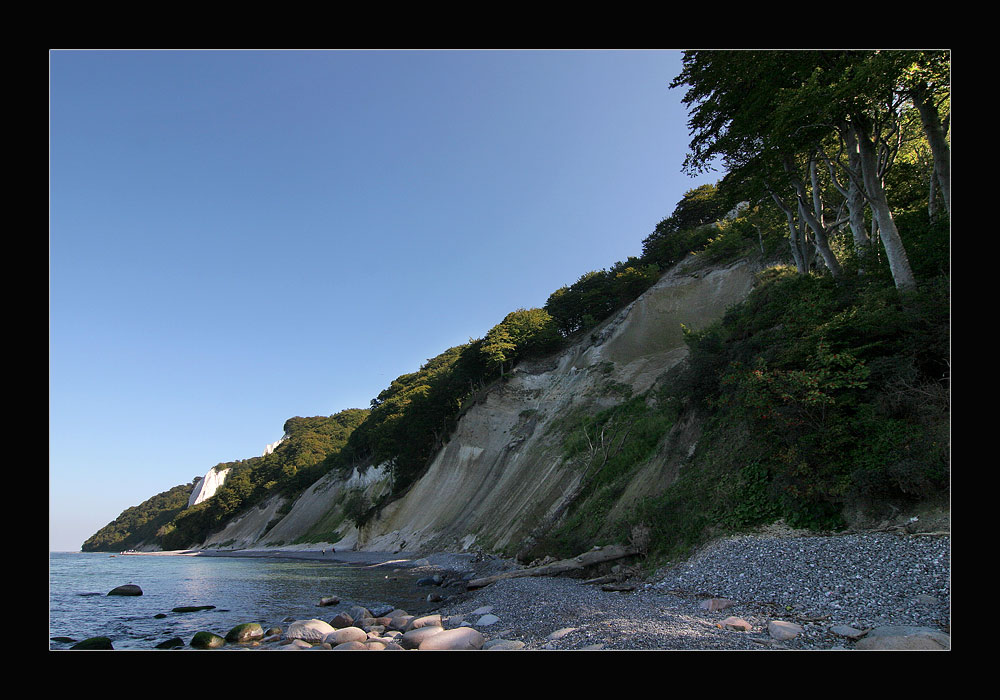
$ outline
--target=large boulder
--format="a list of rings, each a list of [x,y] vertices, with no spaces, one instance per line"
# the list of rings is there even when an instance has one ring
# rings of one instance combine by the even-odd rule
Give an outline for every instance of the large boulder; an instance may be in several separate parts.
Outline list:
[[[408,631],[398,638],[398,643],[405,649],[418,649],[422,643],[431,637],[444,632],[443,627],[430,625]]]
[[[308,620],[296,620],[290,624],[285,634],[286,638],[291,639],[300,639],[310,643],[317,642],[323,642],[326,636],[335,631],[335,628],[326,622],[318,619],[310,619]]]
[[[175,637],[164,641],[160,643],[155,646],[156,649],[171,649],[185,646],[183,640],[179,637]]]
[[[421,641],[418,647],[419,650],[481,650],[485,642],[485,637],[472,627],[460,627],[440,632]]]
[[[336,646],[342,644],[349,642],[357,642],[364,643],[368,638],[367,632],[357,627],[350,626],[334,630],[323,638],[323,641]]]
[[[82,640],[71,647],[70,648],[74,650],[114,650],[111,639],[107,637],[99,636]]]
[[[200,631],[195,634],[190,643],[191,647],[199,649],[212,649],[220,647],[226,643],[223,637],[207,631]]]
[[[107,595],[110,596],[114,595],[117,596],[140,596],[144,594],[138,585],[130,584],[119,586],[111,590]]]
[[[264,631],[262,627],[259,623],[254,622],[252,623],[243,623],[238,625],[233,628],[226,634],[225,639],[227,643],[246,643],[256,641],[264,637]]]

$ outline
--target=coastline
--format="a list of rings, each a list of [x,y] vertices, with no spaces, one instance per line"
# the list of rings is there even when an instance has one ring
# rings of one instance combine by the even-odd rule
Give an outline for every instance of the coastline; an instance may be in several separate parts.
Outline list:
[[[443,628],[472,627],[484,639],[484,648],[535,650],[753,650],[950,649],[950,534],[868,533],[802,536],[772,533],[730,537],[712,542],[689,559],[640,580],[631,578],[632,588],[604,589],[600,582],[562,576],[517,576],[498,580],[484,587],[468,589],[458,581],[519,568],[514,562],[487,555],[444,553],[333,552],[311,549],[158,552],[160,556],[201,556],[298,559],[369,568],[385,566],[434,573],[446,571],[458,574],[426,589],[440,597],[431,607]],[[257,649],[286,649],[289,641],[273,641]],[[886,641],[879,635],[894,634]]]
[[[265,548],[232,550],[197,550],[143,551],[121,552],[119,556],[194,556],[248,558],[270,558],[304,560],[371,568],[386,566],[411,569],[428,568],[459,573],[473,571],[477,574],[486,569],[491,573],[518,567],[511,562],[495,557],[487,557],[485,561],[478,554],[439,552],[430,553],[339,550],[330,547],[317,549],[312,548],[280,549]]]

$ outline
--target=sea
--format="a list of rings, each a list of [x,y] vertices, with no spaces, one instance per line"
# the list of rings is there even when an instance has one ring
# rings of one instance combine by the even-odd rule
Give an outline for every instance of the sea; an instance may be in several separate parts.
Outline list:
[[[369,567],[343,563],[260,557],[113,555],[107,553],[51,552],[49,562],[49,650],[69,649],[77,641],[96,636],[109,637],[115,650],[154,650],[159,643],[177,637],[184,641],[186,650],[194,634],[205,629],[221,636],[240,623],[258,622],[264,627],[287,627],[286,618],[328,620],[354,604],[369,608],[392,606],[416,615],[428,609],[427,588],[417,585],[417,573],[392,566]],[[132,583],[142,588],[142,596],[107,596],[117,586]],[[198,612],[177,613],[171,610],[184,606],[215,606]],[[334,595],[342,600],[337,606],[318,606],[319,599]],[[54,641],[52,637],[67,638],[75,641]]]

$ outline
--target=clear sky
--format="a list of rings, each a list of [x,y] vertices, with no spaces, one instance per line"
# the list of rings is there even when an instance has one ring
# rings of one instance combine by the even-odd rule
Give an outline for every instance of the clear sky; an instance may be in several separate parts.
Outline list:
[[[689,139],[681,91],[667,88],[680,69],[680,51],[224,51],[52,51],[50,61],[50,550],[71,551],[130,506],[201,475],[220,462],[253,457],[281,436],[285,419],[363,407],[393,380],[448,348],[482,336],[512,310],[542,306],[555,289],[641,252],[641,242],[688,190],[719,177],[690,178],[680,172]]]

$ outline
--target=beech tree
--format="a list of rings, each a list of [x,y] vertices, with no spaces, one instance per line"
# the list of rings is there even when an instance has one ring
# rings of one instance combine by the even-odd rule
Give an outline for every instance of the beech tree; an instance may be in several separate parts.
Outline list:
[[[720,161],[743,186],[767,192],[789,217],[791,251],[801,272],[804,268],[803,221],[818,252],[835,277],[841,270],[828,244],[831,231],[850,224],[856,246],[863,258],[869,243],[864,231],[864,206],[869,208],[897,288],[910,289],[916,284],[886,193],[885,175],[899,149],[904,112],[922,103],[925,131],[939,143],[932,147],[938,181],[949,178],[941,106],[945,103],[947,54],[940,52],[885,51],[687,51],[684,56],[682,71],[671,87],[688,86],[684,101],[690,109],[691,148],[684,169],[700,173]],[[834,183],[846,215],[826,222],[820,194],[826,189],[821,177]],[[946,183],[939,188],[950,209],[950,189]],[[828,168],[822,174],[819,164],[825,162]]]

